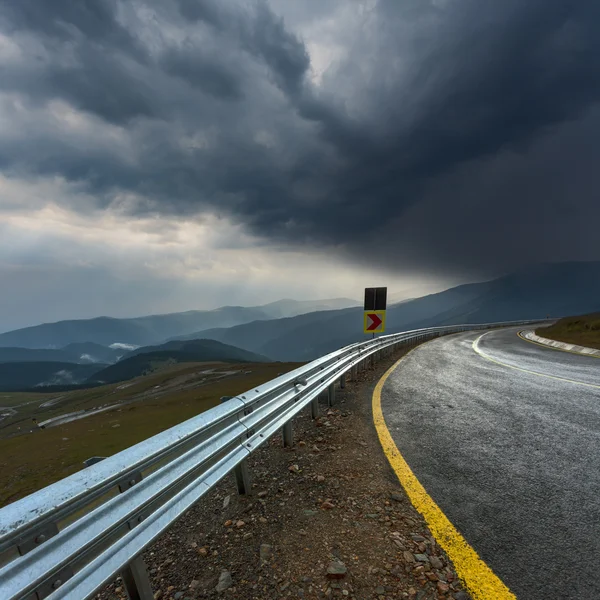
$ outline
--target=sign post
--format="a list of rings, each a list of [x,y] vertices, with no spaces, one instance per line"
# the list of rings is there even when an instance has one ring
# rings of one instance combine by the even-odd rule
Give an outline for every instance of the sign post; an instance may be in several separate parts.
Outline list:
[[[387,287],[382,287],[378,288],[365,288],[364,313],[364,333],[372,333],[374,338],[375,333],[383,333],[385,330],[386,304],[387,300]]]

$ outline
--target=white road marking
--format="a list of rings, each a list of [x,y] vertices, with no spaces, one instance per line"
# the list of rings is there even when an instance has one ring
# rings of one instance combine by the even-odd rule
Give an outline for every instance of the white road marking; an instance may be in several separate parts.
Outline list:
[[[475,352],[482,357],[496,364],[530,374],[538,376],[583,386],[598,389],[600,389],[600,385],[597,385],[566,378],[551,375],[519,367],[503,362],[491,357],[480,349],[479,342],[482,338],[492,332],[488,332],[481,335],[472,343],[472,347]]]

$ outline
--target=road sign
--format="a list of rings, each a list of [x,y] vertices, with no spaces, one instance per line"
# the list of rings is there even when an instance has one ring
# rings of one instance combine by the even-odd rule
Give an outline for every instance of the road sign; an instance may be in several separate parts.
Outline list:
[[[365,294],[364,309],[365,311],[370,310],[377,311],[382,310],[386,310],[387,288],[385,287],[380,287],[378,288],[365,288]]]
[[[374,310],[364,311],[364,333],[383,333],[385,330],[385,317],[386,311],[384,310],[372,311]]]
[[[385,321],[387,294],[387,287],[381,287],[379,288],[365,288],[364,313],[364,332],[373,334],[378,333],[383,333],[385,330]]]

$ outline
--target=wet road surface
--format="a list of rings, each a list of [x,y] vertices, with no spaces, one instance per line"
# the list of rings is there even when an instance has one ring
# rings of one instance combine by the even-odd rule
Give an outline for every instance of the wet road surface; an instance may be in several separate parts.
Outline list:
[[[471,332],[440,338],[416,349],[401,362],[383,387],[382,404],[384,418],[398,448],[428,493],[481,557],[520,600],[562,599],[600,600],[600,360],[540,347],[520,339],[515,328],[486,332]]]

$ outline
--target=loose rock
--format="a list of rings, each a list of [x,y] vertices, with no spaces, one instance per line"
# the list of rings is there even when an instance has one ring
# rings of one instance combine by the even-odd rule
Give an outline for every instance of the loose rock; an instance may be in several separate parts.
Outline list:
[[[330,579],[341,579],[345,577],[347,572],[347,568],[343,562],[337,560],[331,562],[328,567],[327,572],[327,577]]]
[[[229,571],[222,571],[220,575],[218,583],[215,589],[218,592],[222,592],[224,591],[233,585],[233,582],[231,574]]]
[[[449,591],[449,586],[448,584],[438,580],[437,585],[438,592],[444,594]]]

